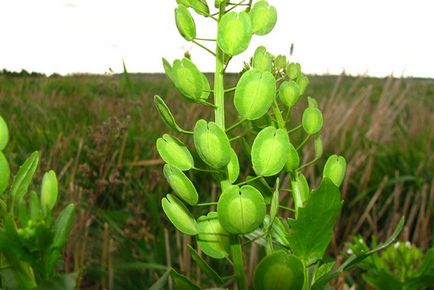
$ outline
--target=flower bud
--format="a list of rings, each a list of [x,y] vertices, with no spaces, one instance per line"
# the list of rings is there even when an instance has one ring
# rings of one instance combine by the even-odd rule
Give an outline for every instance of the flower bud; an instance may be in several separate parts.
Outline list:
[[[48,171],[50,172],[45,173],[42,181],[41,196],[41,204],[44,211],[51,211],[54,207],[56,203],[58,194],[58,184],[55,172],[52,170]]]

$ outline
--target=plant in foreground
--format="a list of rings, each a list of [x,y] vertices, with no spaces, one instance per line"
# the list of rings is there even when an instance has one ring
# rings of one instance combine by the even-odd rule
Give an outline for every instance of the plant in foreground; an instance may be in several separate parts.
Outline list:
[[[198,158],[194,158],[189,149],[181,140],[167,133],[156,141],[157,150],[165,163],[163,172],[174,193],[162,198],[162,207],[167,217],[180,232],[195,237],[197,244],[203,253],[214,259],[226,259],[233,268],[233,274],[216,272],[193,248],[189,248],[195,261],[217,286],[229,285],[233,280],[239,289],[247,289],[248,283],[245,272],[243,244],[254,242],[264,246],[266,255],[257,265],[253,277],[254,289],[322,289],[341,272],[353,266],[370,254],[390,244],[402,228],[402,221],[390,240],[376,249],[352,256],[338,268],[334,269],[335,263],[324,260],[342,204],[339,188],[345,175],[346,162],[342,156],[333,155],[328,158],[323,171],[323,179],[319,187],[312,192],[302,170],[322,157],[322,144],[320,134],[323,124],[322,114],[315,99],[307,97],[308,106],[304,111],[300,125],[290,127],[291,111],[305,93],[309,82],[298,63],[288,63],[285,56],[274,57],[262,46],[257,48],[250,64],[244,70],[236,86],[227,90],[224,86],[225,71],[232,58],[246,50],[252,37],[269,33],[277,22],[277,10],[266,1],[243,1],[236,3],[223,0],[215,1],[216,13],[212,14],[206,0],[177,0],[178,6],[175,11],[176,25],[181,35],[187,40],[202,47],[215,58],[215,69],[213,90],[207,78],[189,58],[177,59],[171,64],[163,58],[165,72],[182,96],[188,101],[204,105],[214,110],[215,120],[198,120],[192,131],[180,127],[162,98],[155,95],[155,105],[165,123],[174,131],[192,137]],[[190,170],[210,175],[220,185],[218,200],[213,200],[201,190],[197,189],[185,172]],[[197,38],[195,21],[191,10],[217,23],[217,38]],[[241,143],[251,161],[254,175],[241,180],[239,159],[234,147],[237,142]],[[201,289],[188,278],[171,269],[152,288],[157,289],[170,274],[177,287],[184,289]],[[239,118],[233,125],[226,127],[225,100],[232,99]],[[300,165],[302,149],[313,138],[315,153],[314,160]],[[291,192],[293,208],[283,206],[281,192]],[[305,133],[304,140],[296,144],[290,135],[303,129]],[[281,187],[279,179],[290,178],[289,188]],[[281,210],[289,211],[291,218],[284,218],[278,215]],[[210,49],[202,42],[216,42],[215,50]],[[192,207],[203,215],[194,217]],[[210,103],[208,99],[212,93],[214,102]],[[216,211],[207,211],[211,207],[216,206]]]
[[[5,120],[0,116],[0,288],[13,290],[42,289],[75,289],[76,273],[68,274],[59,274],[56,269],[61,257],[61,251],[65,244],[72,225],[75,208],[73,204],[69,204],[58,216],[54,221],[52,211],[57,201],[58,189],[56,174],[52,171],[47,172],[43,177],[40,194],[34,191],[27,192],[39,161],[39,153],[35,152],[21,165],[9,188],[10,170],[8,162],[3,152],[9,140],[9,132]]]

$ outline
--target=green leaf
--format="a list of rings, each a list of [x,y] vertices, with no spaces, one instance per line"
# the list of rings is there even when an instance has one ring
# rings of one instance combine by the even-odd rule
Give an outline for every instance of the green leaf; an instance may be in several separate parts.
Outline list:
[[[252,28],[251,21],[249,16],[246,12],[242,12],[238,13],[233,11],[225,14],[221,19],[218,26],[218,30],[217,43],[221,50],[228,55],[233,56],[241,53],[245,51],[248,47],[251,39],[252,33]]]
[[[154,98],[154,102],[155,106],[161,117],[168,127],[177,132],[183,133],[192,134],[192,132],[189,132],[183,129],[177,124],[175,119],[172,113],[169,108],[161,97],[155,94]]]
[[[162,206],[163,210],[168,218],[177,229],[182,232],[188,235],[196,235],[198,232],[198,227],[197,223],[194,219],[189,211],[183,203],[175,196],[171,194],[167,194],[165,198],[162,199]]]
[[[188,290],[201,290],[201,288],[195,284],[187,277],[177,272],[173,269],[171,269],[170,275],[172,278],[177,289]]]
[[[230,162],[231,156],[231,147],[228,138],[226,134],[216,123],[212,122],[207,123],[205,120],[201,119],[196,124],[194,130],[194,143],[198,154],[201,159],[208,165],[214,168],[219,169],[225,166]]]
[[[274,27],[277,21],[277,12],[275,7],[269,5],[267,1],[257,1],[251,10],[250,14],[252,25],[252,30],[254,34],[260,35],[264,35],[269,33]]]
[[[304,280],[304,265],[296,256],[289,254],[286,251],[280,250],[269,255],[262,259],[255,269],[253,281],[255,290],[298,290],[303,288]]]
[[[171,269],[168,269],[153,285],[148,289],[151,290],[159,290],[164,289],[165,285],[166,286],[168,279],[170,276]]]
[[[175,86],[187,100],[194,102],[200,102],[207,99],[210,93],[210,86],[208,80],[189,59],[185,58],[181,60],[175,60],[173,64],[172,71],[172,75],[174,82]]]
[[[327,177],[328,178],[338,187],[341,185],[345,176],[346,170],[346,162],[344,157],[333,154],[328,158],[324,167],[323,173],[323,177]]]
[[[9,140],[9,133],[7,124],[4,119],[0,116],[0,151],[3,151],[7,145]]]
[[[228,234],[221,225],[219,221],[217,212],[209,212],[207,216],[203,216],[199,217],[198,222],[199,233],[197,237],[197,242],[202,251],[207,255],[215,259],[221,259],[227,257],[229,254],[229,236]]]
[[[277,129],[271,126],[269,126],[260,131],[253,142],[251,153],[253,168],[255,172],[258,176],[272,176],[280,172],[283,168],[288,159],[290,144],[287,132],[283,129]]]
[[[27,191],[32,179],[38,165],[39,159],[39,153],[36,151],[21,165],[11,187],[11,195],[15,202],[17,202],[23,198]]]
[[[4,192],[7,188],[9,184],[10,178],[10,169],[9,164],[6,158],[2,152],[0,152],[0,198]]]
[[[63,275],[56,276],[50,279],[39,284],[36,290],[56,290],[60,289],[65,290],[72,290],[76,289],[76,282],[79,274],[80,273],[76,272],[75,273],[61,274]]]
[[[217,206],[218,217],[221,225],[227,232],[235,234],[244,234],[252,232],[261,225],[265,217],[266,207],[264,199],[259,191],[250,185],[246,185],[242,187],[234,186],[228,187],[220,196]]]
[[[236,153],[231,147],[230,154],[230,161],[227,166],[228,176],[229,181],[232,183],[234,183],[238,178],[240,172],[240,168],[238,158]]]
[[[58,194],[58,184],[56,174],[53,170],[48,171],[50,172],[45,173],[43,179],[41,189],[41,205],[44,212],[50,212],[54,207],[56,203]]]
[[[279,97],[283,104],[287,106],[289,109],[293,107],[297,102],[301,96],[300,91],[298,84],[294,81],[285,81],[283,82],[282,82],[279,88]]]
[[[323,125],[323,119],[321,111],[317,108],[309,107],[303,112],[302,121],[303,128],[308,135],[313,135],[319,132],[321,129]]]
[[[269,72],[262,72],[256,69],[251,69],[242,75],[236,87],[234,98],[234,104],[239,114],[248,120],[255,120],[260,118],[267,113],[275,98],[276,92],[276,81],[273,75]]]
[[[218,284],[223,284],[224,282],[222,278],[220,276],[203,258],[197,253],[195,249],[194,249],[189,245],[187,245],[188,249],[192,256],[192,258],[203,272],[210,278]]]
[[[198,201],[198,194],[195,187],[191,181],[181,170],[176,167],[169,164],[165,164],[163,170],[164,175],[166,179],[175,193],[182,199],[186,202],[191,205],[196,205]]]
[[[190,41],[196,38],[196,26],[193,18],[186,6],[179,4],[179,5],[175,10],[175,19],[177,28],[180,33],[186,40]]]
[[[307,265],[311,265],[322,258],[332,238],[334,226],[336,222],[342,206],[339,189],[326,177],[321,183],[320,187],[312,192],[310,198],[304,207],[298,209],[298,216],[296,220],[289,220],[290,227],[289,238],[290,247],[293,253],[304,261]]]
[[[29,204],[30,218],[35,221],[41,218],[41,209],[38,195],[37,194],[34,190],[30,193]]]
[[[263,46],[259,46],[256,50],[254,54],[253,61],[253,67],[258,70],[262,72],[267,72],[265,71],[271,72],[273,59],[272,55],[268,52],[267,52],[265,47]]]
[[[167,134],[164,134],[162,137],[158,138],[156,144],[157,150],[162,158],[165,162],[178,168],[183,171],[189,170],[194,167],[194,162],[193,158],[191,154],[185,145],[178,139],[174,137]]]

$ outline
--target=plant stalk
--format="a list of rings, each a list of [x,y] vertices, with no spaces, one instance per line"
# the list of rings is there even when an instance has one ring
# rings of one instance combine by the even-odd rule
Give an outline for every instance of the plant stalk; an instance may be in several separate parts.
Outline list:
[[[235,275],[237,282],[237,289],[240,290],[247,290],[247,281],[246,276],[244,270],[243,254],[241,244],[238,236],[232,236],[230,248],[231,258],[232,258]]]

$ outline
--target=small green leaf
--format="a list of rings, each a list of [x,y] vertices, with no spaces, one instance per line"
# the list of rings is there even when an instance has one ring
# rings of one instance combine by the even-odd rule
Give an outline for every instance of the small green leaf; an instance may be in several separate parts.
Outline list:
[[[237,186],[230,186],[221,194],[217,206],[218,217],[221,225],[227,232],[235,234],[245,234],[253,231],[261,225],[265,216],[266,207],[264,199],[259,191],[250,185],[246,185],[240,188]]]
[[[302,120],[303,129],[310,135],[313,135],[319,132],[321,129],[323,125],[323,119],[321,111],[317,108],[308,107],[303,113]]]
[[[277,129],[271,126],[265,128],[258,133],[253,143],[252,150],[252,162],[255,173],[259,176],[272,176],[280,172],[288,161],[290,144],[287,132],[283,129]]]
[[[232,11],[225,14],[221,19],[218,26],[218,32],[217,43],[221,50],[228,55],[233,56],[241,53],[245,51],[248,47],[251,39],[252,33],[252,28],[251,21],[249,15],[245,12],[241,12],[239,13]]]
[[[228,176],[229,181],[232,183],[234,183],[237,179],[239,175],[240,171],[240,168],[238,158],[236,153],[231,147],[230,156],[230,161],[227,166]]]
[[[52,170],[48,171],[50,172],[45,173],[43,179],[41,189],[41,205],[44,212],[50,212],[54,207],[56,203],[58,194],[58,184],[55,172]]]
[[[10,177],[10,169],[9,164],[6,158],[2,152],[0,150],[0,198],[8,186],[9,185]]]
[[[172,71],[173,80],[176,87],[187,100],[194,102],[199,102],[204,100],[208,98],[210,89],[209,83],[207,79],[189,59],[185,58],[181,60],[175,60],[173,64]]]
[[[288,158],[286,163],[285,168],[287,171],[292,171],[298,168],[300,164],[300,159],[297,151],[295,147],[290,143],[290,145],[288,149]]]
[[[269,5],[267,1],[257,1],[251,10],[250,14],[252,25],[252,30],[254,34],[260,35],[264,35],[269,33],[274,27],[277,21],[277,12],[275,7]]]
[[[323,173],[323,177],[328,178],[338,187],[341,185],[345,176],[346,168],[346,162],[344,157],[340,156],[338,156],[334,154],[329,157],[324,167]]]
[[[198,232],[198,227],[197,223],[189,211],[183,203],[175,196],[171,194],[167,194],[165,198],[162,199],[162,208],[166,215],[175,227],[180,231],[188,235],[196,235]]]
[[[16,202],[22,199],[27,192],[28,188],[30,184],[39,162],[39,153],[36,151],[21,165],[11,187],[11,196]]]
[[[216,271],[197,253],[195,249],[194,249],[189,245],[187,245],[187,247],[192,256],[192,258],[204,273],[218,284],[222,284],[225,282],[224,281]]]
[[[297,80],[297,84],[298,84],[300,91],[300,95],[304,95],[305,92],[308,86],[310,81],[309,80],[307,76],[303,75],[301,75]]]
[[[3,151],[7,145],[9,140],[9,133],[7,124],[4,119],[0,116],[0,151]]]
[[[176,167],[169,164],[165,164],[163,170],[164,175],[166,179],[176,194],[182,199],[189,204],[193,205],[197,204],[198,200],[198,194],[193,184],[190,180],[181,170]]]
[[[256,50],[254,54],[253,61],[253,68],[254,68],[262,72],[267,72],[265,71],[271,72],[273,59],[272,55],[268,52],[267,52],[265,47],[263,46],[259,46]]]
[[[299,87],[297,83],[293,81],[285,81],[283,82],[282,82],[279,88],[279,97],[283,104],[287,106],[288,108],[292,108],[297,102],[301,96]]]
[[[179,5],[175,10],[175,19],[177,28],[180,33],[186,40],[190,41],[196,38],[196,26],[193,18],[186,6],[179,4]]]
[[[305,177],[302,173],[298,172],[297,172],[293,181],[291,181],[292,193],[294,201],[296,208],[298,208],[303,207],[305,202],[309,199],[309,192],[310,194],[309,186]]]
[[[298,209],[298,216],[296,220],[289,219],[290,230],[289,233],[289,241],[291,250],[295,255],[303,260],[309,266],[322,258],[333,236],[333,229],[336,222],[342,206],[339,189],[326,177],[321,183],[320,187],[312,192],[310,197],[305,206]]]
[[[299,63],[295,63],[291,62],[293,63],[289,63],[286,68],[286,73],[291,80],[295,80],[301,76],[301,66]]]
[[[205,163],[214,168],[219,169],[225,166],[230,162],[231,156],[231,147],[228,138],[226,134],[218,125],[213,122],[208,123],[202,119],[196,122],[194,130],[194,142],[197,152],[199,156]]]
[[[194,167],[194,162],[193,158],[191,154],[185,145],[178,139],[174,137],[167,134],[165,134],[160,138],[158,138],[156,144],[157,150],[163,160],[167,163],[179,168],[180,170],[185,171],[190,169]]]
[[[153,283],[149,289],[150,290],[159,290],[164,289],[170,276],[171,269],[168,269],[154,284]]]
[[[177,132],[184,133],[191,133],[183,129],[177,124],[175,119],[169,108],[161,97],[155,94],[154,99],[154,103],[161,117],[168,127]]]
[[[229,234],[224,230],[219,221],[217,212],[209,212],[207,216],[203,216],[199,217],[198,222],[199,233],[197,237],[197,242],[202,251],[207,255],[215,259],[221,259],[229,255]]]
[[[41,218],[41,209],[38,195],[37,194],[34,190],[30,193],[29,204],[30,218],[35,221]]]
[[[273,103],[276,93],[276,81],[273,75],[269,72],[262,72],[256,69],[251,69],[242,75],[236,87],[234,98],[234,105],[241,116],[249,120],[255,120],[260,118],[265,115]]]
[[[61,249],[65,245],[70,232],[72,228],[74,218],[75,210],[75,204],[69,204],[59,215],[56,221],[54,228],[54,233],[52,247],[54,248]]]
[[[269,255],[262,259],[255,269],[253,281],[255,290],[300,290],[303,288],[304,280],[304,264],[295,256],[290,254],[283,250],[279,250]]]
[[[171,269],[170,276],[171,276],[173,280],[175,285],[176,285],[176,289],[189,290],[201,290],[201,288],[195,284],[187,277],[177,272],[173,269]]]

